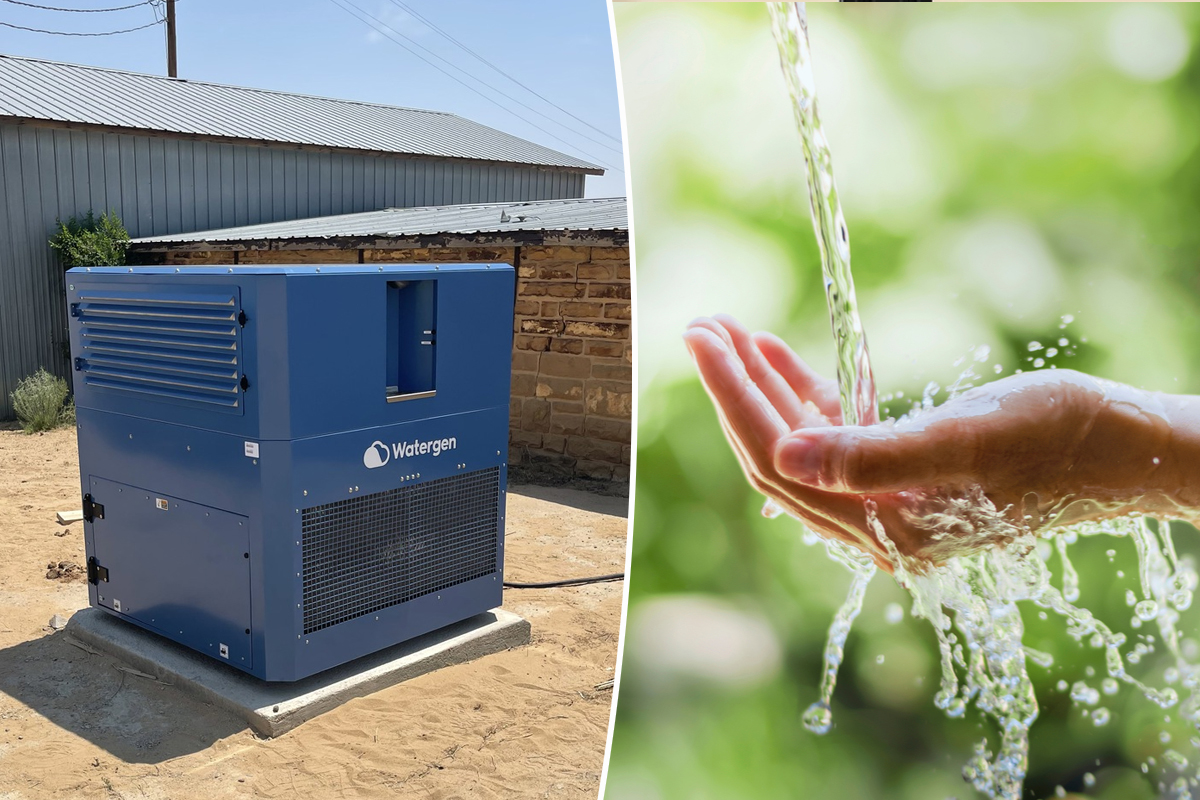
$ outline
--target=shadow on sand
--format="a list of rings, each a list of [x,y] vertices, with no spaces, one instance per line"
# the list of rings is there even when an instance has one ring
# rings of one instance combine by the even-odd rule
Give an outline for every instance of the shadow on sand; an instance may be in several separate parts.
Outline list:
[[[104,654],[94,653],[65,632],[61,631],[0,650],[0,690],[60,727],[92,743],[127,763],[155,764],[208,749],[214,742],[247,729],[246,723],[231,714],[194,699],[168,685],[128,672],[129,668]]]

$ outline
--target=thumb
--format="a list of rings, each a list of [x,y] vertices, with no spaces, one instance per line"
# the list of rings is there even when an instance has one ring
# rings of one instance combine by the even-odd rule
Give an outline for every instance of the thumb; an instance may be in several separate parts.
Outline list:
[[[775,451],[775,466],[781,475],[801,483],[830,491],[862,493],[885,493],[956,482],[967,472],[973,447],[967,442],[949,440],[928,428],[917,431],[901,431],[881,426],[840,426],[796,431],[781,439]]]

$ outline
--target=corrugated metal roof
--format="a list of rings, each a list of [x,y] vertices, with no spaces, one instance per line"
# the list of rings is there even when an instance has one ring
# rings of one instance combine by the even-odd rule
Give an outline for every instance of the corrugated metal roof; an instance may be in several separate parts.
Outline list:
[[[573,199],[527,202],[458,205],[412,208],[396,208],[370,212],[303,219],[291,221],[134,239],[133,244],[224,242],[301,239],[326,239],[348,237],[401,238],[410,236],[448,234],[498,233],[524,231],[597,231],[628,230],[626,197],[598,199]]]
[[[568,168],[603,174],[598,166],[452,114],[230,86],[25,58],[0,54],[0,115],[65,123],[95,125],[189,135],[209,136],[387,153],[419,155]]]

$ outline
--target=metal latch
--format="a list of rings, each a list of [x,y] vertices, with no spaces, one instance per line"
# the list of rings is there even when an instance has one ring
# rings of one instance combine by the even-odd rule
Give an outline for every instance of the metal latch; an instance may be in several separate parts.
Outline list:
[[[104,519],[105,515],[105,509],[103,505],[95,502],[91,494],[89,493],[83,497],[83,517],[86,522],[93,522],[95,518]]]
[[[101,581],[105,582],[109,582],[109,572],[107,568],[100,566],[95,557],[88,558],[87,567],[87,578],[89,583],[96,584]]]

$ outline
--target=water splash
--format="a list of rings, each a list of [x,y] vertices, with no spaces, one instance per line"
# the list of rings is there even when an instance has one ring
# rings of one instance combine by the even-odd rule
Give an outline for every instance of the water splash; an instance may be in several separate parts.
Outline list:
[[[1102,694],[1113,696],[1124,682],[1164,710],[1180,706],[1179,714],[1200,730],[1200,668],[1184,657],[1176,627],[1180,612],[1190,606],[1199,581],[1192,565],[1178,560],[1166,521],[1153,529],[1144,517],[1074,525],[1053,531],[1061,569],[1061,590],[1054,588],[1046,560],[1039,556],[1039,534],[1009,521],[976,486],[955,492],[933,492],[915,501],[909,521],[930,530],[934,550],[922,561],[899,554],[879,520],[872,500],[865,503],[867,523],[889,554],[896,580],[913,596],[912,614],[930,622],[938,640],[942,675],[933,703],[951,717],[962,717],[970,704],[997,723],[1000,739],[995,753],[985,740],[978,743],[962,774],[976,789],[997,800],[1020,800],[1028,763],[1029,730],[1038,715],[1038,704],[1025,661],[1048,665],[1048,657],[1024,646],[1019,602],[1030,602],[1064,619],[1066,635],[1103,651],[1106,676],[1098,689],[1078,680],[1069,693],[1097,727],[1107,725],[1111,712],[1098,705]],[[804,4],[773,2],[768,9],[803,148],[813,224],[819,248],[837,354],[837,374],[844,423],[865,425],[879,422],[875,384],[851,275],[849,237],[833,177],[831,152],[819,120]],[[1074,605],[1080,596],[1079,579],[1067,552],[1079,537],[1099,534],[1131,537],[1137,549],[1142,600],[1130,593],[1134,627],[1153,621],[1174,664],[1175,677],[1190,693],[1182,705],[1174,687],[1153,688],[1127,673],[1125,666],[1154,651],[1152,643],[1140,642],[1123,657],[1126,636],[1115,633],[1089,611]],[[832,622],[825,647],[820,699],[804,712],[802,723],[814,733],[826,734],[832,727],[831,701],[851,624],[860,611],[865,590],[876,569],[871,559],[849,546],[829,539],[825,544],[830,557],[848,567],[853,575],[848,596]],[[947,392],[951,399],[980,378],[970,365]],[[932,408],[941,387],[931,382],[910,414]],[[1178,771],[1186,767],[1186,758],[1168,750],[1164,760]],[[1055,357],[1058,350],[1032,341],[1027,352]],[[779,507],[769,500],[762,512],[769,517],[779,516]],[[1188,781],[1181,778],[1172,796],[1186,797]],[[989,354],[986,348],[976,352],[975,363],[985,363]],[[1064,330],[1075,318],[1063,314],[1059,328]],[[1041,356],[1027,358],[1038,369],[1046,364]],[[1063,336],[1057,346],[1066,348],[1070,342]]]
[[[851,570],[853,577],[847,597],[837,612],[830,626],[825,647],[819,700],[813,703],[803,715],[802,722],[810,731],[819,734],[829,732],[832,722],[831,703],[839,669],[844,657],[844,647],[853,622],[860,612],[867,587],[877,569],[872,559],[860,550],[849,545],[831,539],[824,542],[830,558],[841,563]]]

